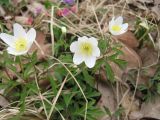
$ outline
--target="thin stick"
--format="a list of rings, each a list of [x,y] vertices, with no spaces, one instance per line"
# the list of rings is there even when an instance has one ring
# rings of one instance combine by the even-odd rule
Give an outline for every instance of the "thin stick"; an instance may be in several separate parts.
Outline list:
[[[67,68],[65,64],[64,64],[58,59],[52,56],[47,56],[50,57],[55,60],[59,62],[60,64],[61,62],[61,64],[68,72],[72,77],[76,83],[80,90],[86,102],[85,114],[84,119],[85,120],[86,120],[87,115],[88,101],[81,87],[76,79],[69,69]]]
[[[50,110],[50,111],[48,116],[49,120],[55,107],[57,101],[60,95],[65,84],[68,77],[68,73],[67,75],[62,83],[60,88],[54,100],[51,101],[54,101]]]
[[[35,74],[35,80],[39,94],[41,100],[42,102],[42,106],[43,104],[45,115],[46,113],[47,120],[49,120],[49,119],[45,105],[43,99],[44,99],[40,91],[40,89],[38,83],[37,76]]]
[[[104,39],[104,37],[100,24],[98,20],[98,18],[94,9],[92,5],[92,9],[96,19],[100,32],[103,39]]]
[[[138,70],[136,82],[135,88],[132,98],[131,102],[129,106],[129,108],[125,116],[125,119],[123,120],[127,120],[127,117],[131,109],[135,96],[137,89],[139,81],[140,73],[140,67]]]
[[[54,57],[54,39],[53,26],[52,24],[53,22],[54,8],[54,6],[52,6],[51,11],[51,17],[50,22],[51,20],[50,27],[51,36],[52,46],[52,54]]]
[[[36,39],[34,42],[36,45],[40,50],[42,55],[45,55],[43,50],[37,42]]]
[[[62,119],[63,120],[65,120],[64,116],[61,114],[59,110],[55,107],[55,111],[56,109],[60,115]],[[43,99],[51,105],[53,104],[47,99],[45,98]]]

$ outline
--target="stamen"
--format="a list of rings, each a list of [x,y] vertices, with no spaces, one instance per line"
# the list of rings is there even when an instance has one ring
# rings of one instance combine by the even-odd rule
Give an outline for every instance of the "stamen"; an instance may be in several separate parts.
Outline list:
[[[119,25],[113,25],[112,28],[112,30],[117,32],[121,30],[121,26]]]
[[[22,38],[18,38],[15,42],[15,47],[16,51],[23,51],[27,49],[27,43],[26,39]]]
[[[86,43],[81,43],[80,48],[81,53],[87,55],[91,55],[93,50],[92,45],[90,43],[84,42]]]

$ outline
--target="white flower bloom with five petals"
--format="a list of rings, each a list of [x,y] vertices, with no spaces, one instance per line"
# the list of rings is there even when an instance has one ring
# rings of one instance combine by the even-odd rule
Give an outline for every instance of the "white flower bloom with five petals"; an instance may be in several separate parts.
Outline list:
[[[84,61],[87,67],[91,68],[94,67],[97,57],[101,56],[100,55],[100,51],[98,47],[98,42],[96,38],[92,37],[89,38],[85,36],[81,37],[80,38],[79,36],[78,41],[73,42],[70,46],[71,53],[72,52],[74,53],[73,60],[74,64],[78,65],[82,63]]]
[[[20,24],[16,23],[13,26],[13,28],[14,36],[4,33],[2,33],[0,34],[0,38],[7,44],[8,44],[9,47],[7,49],[8,53],[16,56],[26,54],[32,45],[36,37],[36,32],[34,28],[32,28],[26,33],[22,26]]]
[[[124,23],[123,25],[123,18],[124,17],[121,16],[117,17],[116,20],[114,16],[111,21],[109,23],[109,31],[110,31],[112,35],[119,35],[125,33],[128,29],[128,23]]]

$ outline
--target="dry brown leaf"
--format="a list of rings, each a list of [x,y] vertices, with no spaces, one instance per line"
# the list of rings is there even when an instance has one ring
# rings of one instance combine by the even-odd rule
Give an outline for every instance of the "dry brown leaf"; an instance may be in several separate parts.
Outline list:
[[[158,95],[155,99],[154,97],[154,100],[149,102],[143,103],[141,109],[140,113],[144,114],[143,115],[143,117],[144,117],[159,119],[160,117],[160,98]]]
[[[139,8],[141,10],[147,11],[149,13],[150,12],[155,13],[155,18],[159,20],[160,20],[160,11],[159,13],[160,9],[160,5],[159,7],[160,3],[160,0],[127,0],[127,3],[130,5],[135,6],[132,8]]]
[[[0,106],[3,107],[7,107],[9,104],[8,100],[4,97],[5,96],[0,95]]]
[[[135,99],[133,102],[132,101],[132,95],[127,94],[123,99],[122,104],[121,104],[124,109],[126,114],[127,114],[127,113],[129,109],[130,113],[134,111],[138,111],[139,109],[139,101]],[[131,103],[132,102],[132,106]]]
[[[140,73],[140,77],[139,84],[147,84],[149,79],[154,76],[155,73],[157,69],[157,65],[156,67],[157,64],[158,56],[157,52],[153,49],[154,48],[148,47],[147,46],[143,48],[138,51],[139,54],[142,60],[142,66],[146,67],[144,70],[146,71],[141,71]]]
[[[157,5],[153,7],[152,10],[156,15],[158,19],[159,21],[160,19],[160,12],[159,14],[160,9],[159,5]]]
[[[160,118],[160,105],[159,100],[160,102],[160,97],[157,96],[154,100],[149,102],[143,103],[140,111],[136,111],[130,114],[130,119],[133,120],[138,120],[144,118],[150,118],[159,120]]]
[[[16,77],[16,74],[11,70],[7,68],[4,68],[2,73],[4,73],[2,74],[6,77],[8,77],[8,79],[12,79]],[[19,65],[18,65],[15,66],[18,73],[19,71],[20,73],[21,69]]]
[[[158,58],[157,50],[156,52],[153,48],[147,46],[143,48],[138,51],[139,54],[142,59],[143,66],[148,66],[156,63]]]
[[[149,11],[149,8],[147,7],[151,7],[146,5],[150,5],[154,4],[154,0],[127,0],[127,3],[133,6],[135,6],[135,7],[140,9],[143,10]]]
[[[142,63],[141,58],[139,56],[133,49],[126,46],[123,46],[121,49],[124,54],[120,55],[119,58],[126,61],[128,63],[126,69],[126,71],[129,71],[131,69],[136,69],[141,67]]]
[[[47,79],[43,79],[38,82],[40,87],[40,88],[45,89],[49,88],[47,87],[50,86],[50,81]]]
[[[6,19],[7,23],[5,24],[8,30],[11,31],[13,30],[13,26],[11,22],[10,23],[8,19],[8,22]]]
[[[157,20],[160,20],[160,0],[154,0],[154,8],[153,6],[151,10],[155,13],[157,17],[155,17],[159,19]]]
[[[112,62],[109,62],[110,65],[115,75],[116,80],[117,79],[121,79],[122,76],[124,71],[116,64]],[[100,71],[101,80],[104,81],[108,80],[107,79],[106,73],[104,69],[102,68]]]
[[[2,6],[0,6],[0,16],[5,16],[6,13]]]
[[[98,103],[97,102],[97,106],[103,109],[104,106],[108,108],[111,112],[114,112],[116,109],[116,105],[115,96],[113,91],[111,87],[104,83],[100,81],[96,81],[99,83],[97,83],[98,85],[98,89],[97,87],[98,90],[101,94],[102,95]],[[103,116],[104,117],[97,119],[100,120],[111,120],[111,118],[107,115]],[[112,120],[114,120],[113,118]]]
[[[141,67],[142,63],[141,58],[139,56],[133,49],[126,46],[123,46],[121,49],[121,51],[125,54],[123,54],[119,56],[118,57],[118,58],[126,61],[127,63],[127,64],[126,68],[122,70],[118,65],[112,62],[109,62],[110,65],[114,73],[115,77],[115,79],[120,80],[122,79],[123,74],[128,72],[129,70],[133,69],[137,69]],[[104,69],[101,69],[100,72],[101,79],[102,81],[106,81],[107,79],[106,73]]]
[[[116,64],[112,62],[109,63],[115,75],[116,80],[117,79],[121,79],[122,76],[124,71]]]
[[[121,35],[114,36],[118,39],[118,40],[122,42],[126,45],[127,45],[132,48],[134,48],[138,47],[139,44],[135,36],[132,32],[128,31],[127,32]]]
[[[16,7],[17,7],[17,5],[21,2],[23,1],[21,0],[12,0],[10,1],[13,6]]]
[[[138,111],[134,111],[130,113],[129,116],[129,120],[141,120],[139,119],[143,118],[143,114]]]
[[[122,51],[125,53],[118,58],[120,58],[127,61],[128,63],[127,67],[126,68],[126,72],[132,69],[137,69],[141,67],[142,66],[147,66],[153,64],[157,61],[157,55],[156,51],[152,50],[154,49],[148,48],[143,48],[137,52],[139,52],[139,55],[132,49],[126,46],[122,48]],[[138,85],[139,84],[147,84],[149,79],[154,76],[155,73],[157,68],[155,67],[157,66],[152,66],[154,67],[149,67],[145,69],[145,72],[143,71],[140,72],[139,81]],[[137,77],[133,78],[136,79],[136,78]]]
[[[29,11],[31,11],[35,17],[36,16],[39,14],[43,14],[41,13],[46,14],[47,12],[47,11],[44,5],[39,2],[35,2],[34,0],[34,2],[32,1],[30,5],[27,6]]]
[[[23,25],[31,25],[33,22],[33,18],[24,16],[15,16],[15,21]]]
[[[37,32],[37,35],[36,40],[40,47],[42,50],[43,51],[40,50],[35,43],[34,43],[29,51],[29,53],[31,53],[35,51],[36,49],[37,51],[38,60],[39,59],[44,59],[45,57],[45,55],[47,55],[51,54],[51,44],[46,42],[46,35],[45,34],[41,32]],[[44,52],[45,54],[42,53],[42,51]]]
[[[146,68],[146,73],[145,74],[141,72],[139,78],[139,83],[137,84],[141,84],[148,85],[148,83],[151,78],[152,76],[153,78],[155,71],[156,73],[156,68],[148,68],[147,70]],[[149,72],[151,71],[152,73]],[[151,69],[152,69],[153,70],[151,70]]]
[[[152,64],[157,61],[157,53],[152,49],[153,50],[149,49],[147,51],[147,48],[142,48],[142,50],[140,50],[140,56],[132,49],[126,46],[122,48],[122,50],[124,54],[120,56],[119,57],[119,58],[124,60],[128,62],[126,69],[125,73],[126,72],[127,72],[132,69],[137,69],[141,67],[143,63],[143,67],[144,66]],[[144,70],[147,72],[141,71],[140,74],[139,79],[139,83],[137,84],[147,84],[149,79],[154,76],[155,73],[157,68],[155,67],[157,66],[152,66],[154,67],[149,67]],[[134,79],[136,80],[136,76]]]

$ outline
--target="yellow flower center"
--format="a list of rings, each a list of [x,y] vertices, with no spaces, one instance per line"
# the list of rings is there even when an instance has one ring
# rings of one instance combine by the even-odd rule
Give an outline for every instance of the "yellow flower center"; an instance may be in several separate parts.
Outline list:
[[[119,25],[113,25],[112,28],[112,30],[117,32],[121,30],[121,26]]]
[[[85,42],[86,43],[81,43],[80,48],[80,52],[83,54],[87,55],[91,55],[93,50],[92,44]]]
[[[15,47],[16,51],[23,51],[27,49],[27,42],[25,38],[18,38],[15,42]]]

